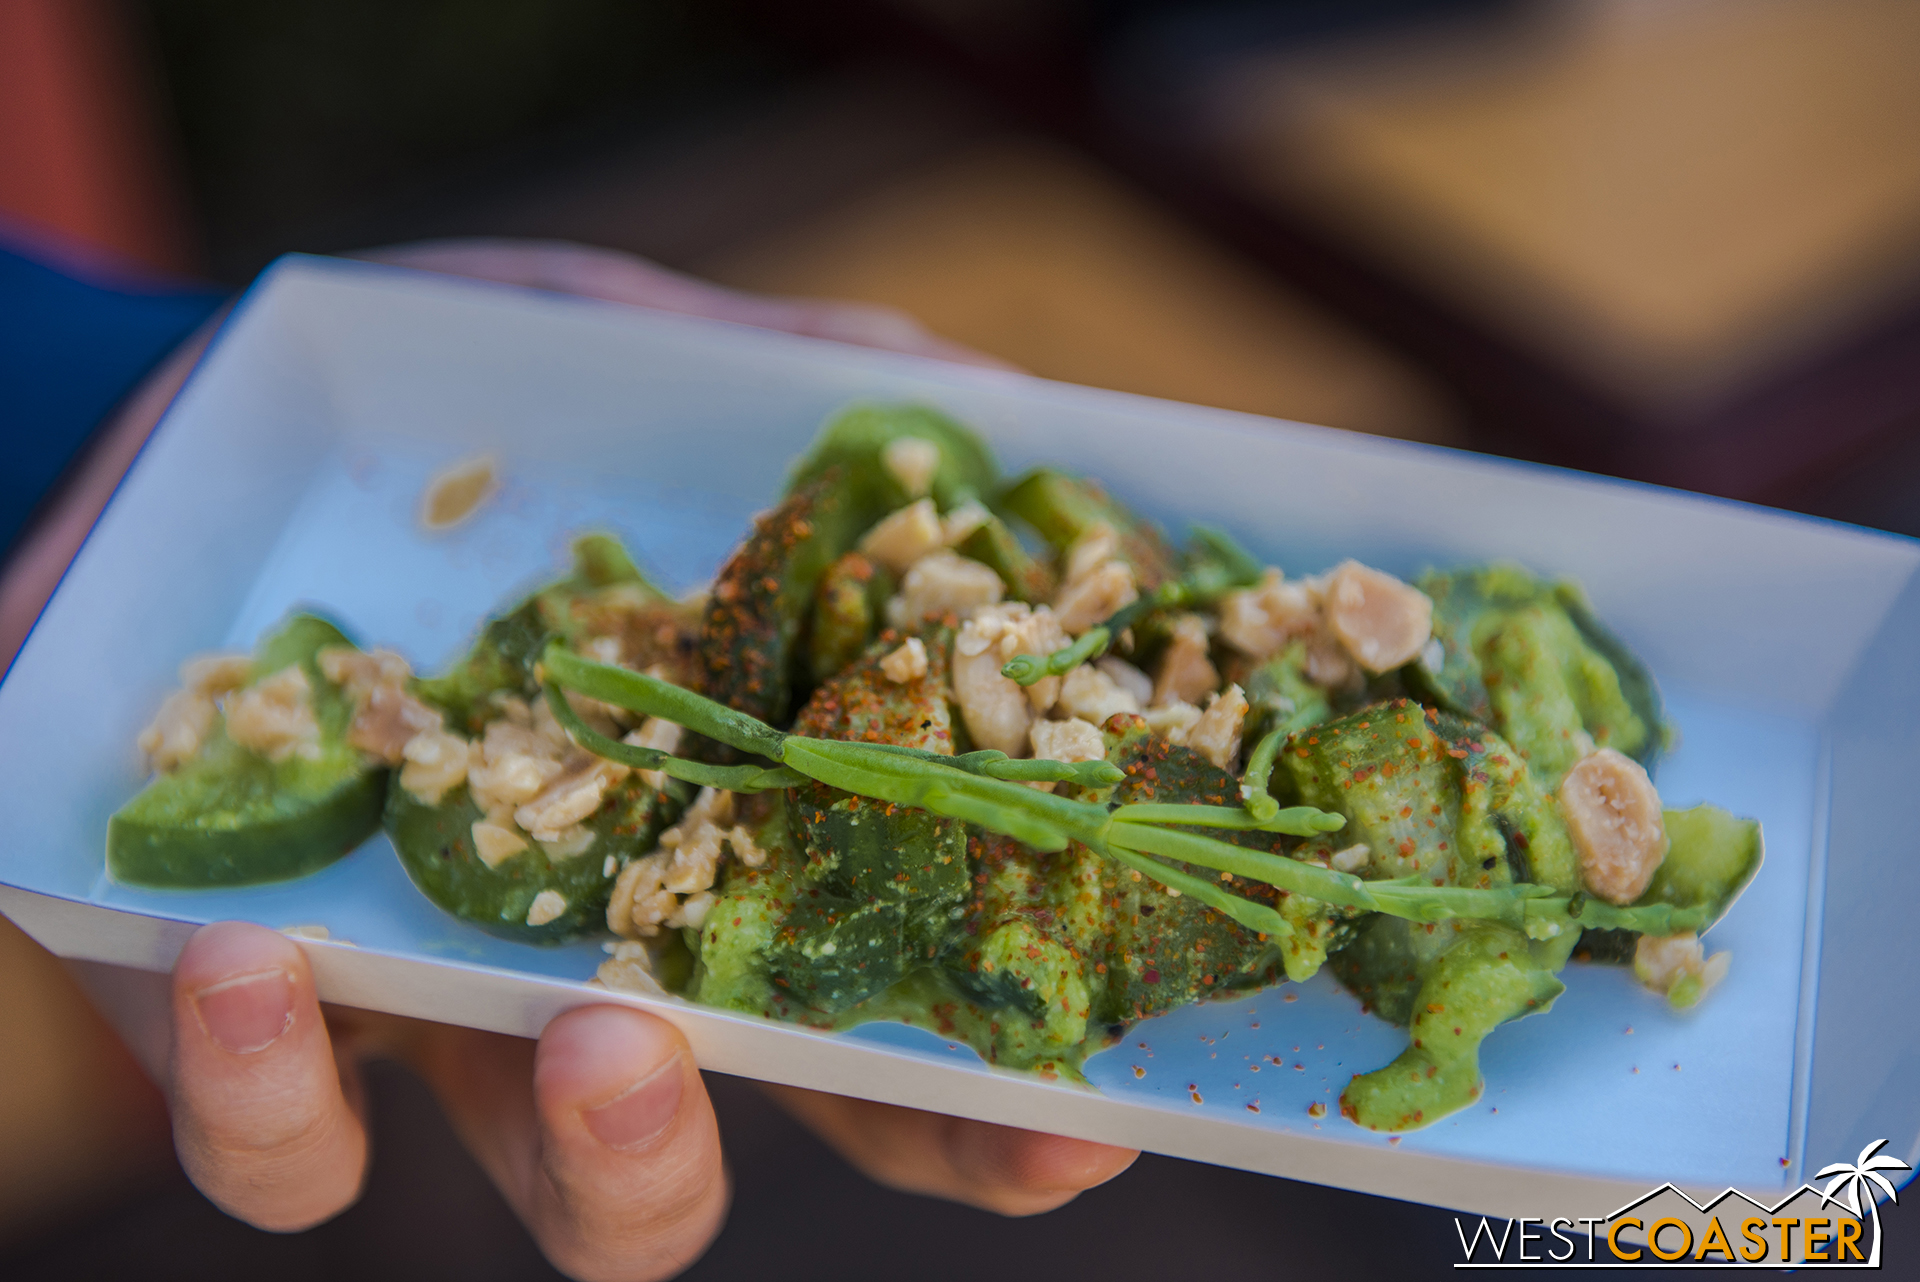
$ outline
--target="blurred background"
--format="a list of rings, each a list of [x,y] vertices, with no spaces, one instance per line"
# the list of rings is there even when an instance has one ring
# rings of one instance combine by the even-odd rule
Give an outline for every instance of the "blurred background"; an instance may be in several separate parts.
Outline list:
[[[551,236],[616,247],[740,288],[890,303],[952,338],[1049,377],[1588,469],[1920,534],[1920,7],[1909,0],[861,0],[275,0],[0,0],[0,231],[66,246],[134,273],[241,286],[274,256],[448,235]],[[742,1084],[713,1079],[740,1188],[732,1226],[690,1277],[959,1277],[1003,1270],[1006,1250],[1055,1277],[1211,1270],[1441,1276],[1454,1245],[1444,1213],[1156,1158],[1044,1221],[1011,1222],[871,1189]],[[101,1100],[86,1081],[44,1081],[37,1044],[93,1038],[103,1063],[117,1053],[81,1005],[0,995],[0,1145],[47,1153],[31,1186],[0,1190],[0,1274],[21,1279],[140,1271],[149,1276],[547,1276],[543,1265],[412,1081],[394,1069],[375,1075],[382,1146],[364,1205],[312,1235],[277,1239],[224,1220],[182,1182],[136,1101]],[[11,974],[52,964],[0,921],[0,967]]]

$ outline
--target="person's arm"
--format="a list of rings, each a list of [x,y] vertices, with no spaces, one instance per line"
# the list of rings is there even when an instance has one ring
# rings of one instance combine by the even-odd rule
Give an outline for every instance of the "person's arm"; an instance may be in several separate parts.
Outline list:
[[[162,1086],[181,1163],[199,1188],[230,1213],[262,1227],[289,1231],[324,1221],[354,1202],[366,1175],[367,1140],[358,1066],[370,1054],[400,1055],[428,1080],[464,1140],[557,1267],[581,1278],[669,1277],[689,1264],[720,1229],[728,1185],[710,1105],[686,1042],[666,1021],[623,1006],[589,1006],[556,1018],[537,1042],[319,1005],[305,956],[292,941],[262,927],[223,922],[195,933],[175,966],[165,1021],[140,1020],[138,1000],[116,1001],[108,968],[87,967],[87,983]],[[1128,1150],[804,1091],[780,1089],[774,1095],[854,1164],[882,1183],[1014,1215],[1045,1211],[1124,1170],[1136,1155]],[[765,299],[717,289],[621,254],[564,245],[462,241],[378,251],[370,258],[953,359],[997,363],[937,339],[900,314],[857,305]],[[39,526],[0,586],[0,655],[10,655],[203,346],[202,335],[166,364],[106,429],[59,509]],[[129,990],[153,980],[128,975]]]

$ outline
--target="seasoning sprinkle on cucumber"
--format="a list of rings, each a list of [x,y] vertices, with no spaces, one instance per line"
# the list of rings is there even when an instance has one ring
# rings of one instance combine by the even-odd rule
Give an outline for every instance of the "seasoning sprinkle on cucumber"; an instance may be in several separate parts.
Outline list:
[[[1046,467],[1006,483],[982,441],[927,407],[862,405],[835,416],[703,598],[677,601],[646,580],[627,551],[602,534],[578,542],[572,573],[486,624],[469,655],[440,677],[416,678],[394,654],[357,651],[324,620],[300,615],[251,656],[194,661],[142,742],[159,776],[112,821],[108,866],[120,879],[172,886],[235,884],[312,872],[383,825],[416,887],[476,927],[534,944],[600,934],[610,955],[593,982],[832,1029],[881,1018],[917,1023],[972,1045],[992,1062],[1068,1077],[1133,1023],[1200,1000],[1329,972],[1372,1012],[1409,1030],[1404,1052],[1346,1086],[1341,1111],[1358,1125],[1391,1133],[1433,1124],[1481,1095],[1480,1047],[1506,1022],[1550,1009],[1572,958],[1631,963],[1639,980],[1681,1010],[1704,999],[1729,963],[1701,942],[1761,864],[1759,825],[1711,807],[1666,809],[1650,774],[1672,736],[1654,679],[1573,588],[1507,565],[1430,572],[1411,582],[1350,560],[1314,577],[1289,578],[1220,531],[1196,526],[1184,551],[1093,481]]]

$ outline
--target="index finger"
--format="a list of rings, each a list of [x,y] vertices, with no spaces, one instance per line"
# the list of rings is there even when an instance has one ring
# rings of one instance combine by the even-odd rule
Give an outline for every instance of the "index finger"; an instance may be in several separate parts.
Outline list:
[[[785,1086],[762,1085],[778,1102],[866,1175],[892,1189],[935,1196],[1011,1216],[1027,1216],[1055,1209],[1080,1194],[1122,1174],[1140,1155],[1135,1150]]]

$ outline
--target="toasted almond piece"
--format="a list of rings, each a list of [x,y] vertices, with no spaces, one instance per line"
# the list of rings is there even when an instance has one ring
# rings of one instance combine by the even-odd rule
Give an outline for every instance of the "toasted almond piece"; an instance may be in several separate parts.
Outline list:
[[[507,859],[529,847],[524,837],[514,830],[482,819],[471,824],[471,833],[477,855],[488,868],[495,868]]]
[[[621,955],[599,964],[595,976],[607,989],[649,996],[667,996],[666,991],[652,974],[650,961],[643,950],[638,954]]]
[[[661,835],[661,851],[671,853],[663,870],[661,883],[666,891],[683,895],[706,890],[714,884],[724,848],[732,832],[741,831],[733,822],[733,793],[704,787],[677,824]]]
[[[688,896],[680,902],[677,908],[668,918],[665,924],[674,928],[689,927],[697,930],[702,926],[708,913],[717,901],[717,896],[712,890],[702,890]]]
[[[343,688],[355,699],[363,698],[371,691],[380,686],[401,686],[411,675],[411,668],[404,657],[395,652],[387,650],[361,651],[353,647],[341,645],[322,648],[316,655],[317,665],[327,680]]]
[[[429,481],[423,493],[420,509],[420,522],[429,530],[443,530],[458,524],[470,517],[497,489],[497,463],[491,455],[481,455],[460,461],[436,473]]]
[[[1557,799],[1579,857],[1582,880],[1590,893],[1617,905],[1627,905],[1643,894],[1669,849],[1660,799],[1643,766],[1614,749],[1601,749],[1581,759],[1563,780]]]
[[[136,742],[154,770],[167,773],[196,755],[213,725],[217,712],[213,698],[192,689],[174,691],[164,700],[153,720],[140,733]]]
[[[396,685],[380,684],[367,691],[350,724],[347,736],[348,744],[391,765],[401,764],[407,744],[419,733],[444,729],[442,714]]]
[[[1152,702],[1153,680],[1145,672],[1117,656],[1109,654],[1098,659],[1094,666],[1124,691],[1131,695],[1142,708]]]
[[[677,907],[677,898],[661,885],[670,856],[664,852],[656,853],[634,860],[621,870],[611,893],[607,914],[608,927],[617,935],[630,940],[657,934],[660,925]]]
[[[937,444],[924,438],[902,436],[888,442],[881,452],[882,465],[912,499],[928,495],[940,461],[940,450]]]
[[[1264,659],[1279,651],[1291,639],[1314,632],[1321,624],[1319,604],[1304,584],[1286,582],[1278,568],[1269,568],[1258,587],[1227,593],[1219,605],[1220,633],[1226,642],[1255,660]]]
[[[1109,718],[1118,713],[1139,714],[1142,705],[1132,692],[1124,688],[1104,670],[1098,667],[1081,665],[1065,675],[1056,709],[1071,717],[1080,718],[1098,727],[1105,725]]]
[[[1311,634],[1306,646],[1304,671],[1311,682],[1328,689],[1356,689],[1364,684],[1364,676],[1356,661],[1342,644],[1325,632]]]
[[[1028,731],[1034,717],[1027,694],[1016,682],[1000,674],[1003,661],[999,644],[1010,620],[1024,612],[1026,607],[994,606],[980,608],[962,627],[955,641],[950,671],[954,692],[969,734],[978,747],[1001,750],[1017,758],[1029,751]]]
[[[888,515],[870,529],[860,541],[859,551],[897,574],[902,573],[923,557],[945,546],[941,521],[932,499],[922,498]]]
[[[539,892],[532,901],[526,919],[526,924],[535,927],[547,924],[561,917],[569,907],[566,897],[554,890],[548,889]]]
[[[1105,754],[1105,741],[1098,728],[1078,717],[1059,721],[1036,720],[1031,730],[1030,738],[1035,758],[1072,762],[1102,759]],[[1057,783],[1049,781],[1028,781],[1025,786],[1039,791],[1052,793]]]
[[[1419,655],[1431,637],[1432,601],[1423,593],[1391,575],[1351,560],[1341,563],[1328,578],[1324,606],[1328,627],[1365,670],[1378,674],[1397,668]]]
[[[887,602],[888,623],[897,628],[912,628],[926,618],[939,618],[949,613],[965,619],[981,606],[1001,602],[1006,585],[990,567],[944,549],[922,557],[913,564],[902,580],[900,592]]]
[[[309,758],[318,756],[320,731],[312,703],[312,685],[300,664],[291,664],[281,670],[230,695],[224,708],[228,735],[235,742],[278,763],[296,755]]]
[[[1132,568],[1120,560],[1108,560],[1081,577],[1070,580],[1058,593],[1053,608],[1060,624],[1070,635],[1077,636],[1098,625],[1122,607],[1135,600],[1138,595]]]
[[[1642,985],[1665,995],[1682,976],[1701,973],[1704,963],[1704,947],[1695,933],[1688,932],[1680,935],[1662,937],[1642,935],[1636,940],[1633,964],[1634,974]]]
[[[1068,551],[1065,569],[1065,581],[1070,583],[1085,577],[1116,557],[1119,547],[1119,540],[1114,530],[1106,522],[1096,522],[1086,528]]]
[[[1240,687],[1235,683],[1210,700],[1205,710],[1187,731],[1185,738],[1186,746],[1196,751],[1220,768],[1231,770],[1240,748],[1242,728],[1249,706]]]
[[[624,737],[622,742],[632,746],[652,749],[672,755],[678,752],[683,734],[682,726],[659,718],[648,718],[636,729]],[[640,777],[650,787],[657,791],[665,787],[669,777],[663,770],[640,770]]]
[[[997,649],[1002,666],[1017,655],[1025,653],[1044,657],[1069,645],[1072,640],[1060,626],[1050,608],[1044,605],[1031,609],[1019,601],[981,607],[971,616],[977,625],[976,639],[968,645],[989,644]],[[1043,716],[1056,704],[1061,688],[1061,677],[1047,676],[1023,688],[1034,716]]]
[[[952,509],[942,517],[942,539],[949,547],[958,545],[993,518],[990,510],[977,500],[968,500]]]
[[[901,645],[881,659],[879,665],[884,675],[893,683],[902,684],[924,677],[929,669],[928,658],[924,642],[919,637],[909,637]]]
[[[400,785],[428,806],[437,805],[447,792],[466,781],[474,753],[471,745],[461,737],[439,729],[429,729],[420,732],[408,740],[402,751],[403,764],[399,777]]]
[[[768,857],[768,852],[757,844],[751,831],[743,825],[737,824],[729,830],[728,842],[735,856],[746,868],[758,868],[764,866]]]
[[[1209,657],[1209,637],[1204,623],[1197,615],[1183,614],[1174,623],[1172,638],[1162,659],[1153,692],[1153,702],[1156,706],[1174,702],[1197,703],[1219,688],[1220,676]]]
[[[1335,852],[1329,857],[1328,864],[1334,870],[1347,873],[1357,873],[1369,863],[1371,856],[1370,847],[1362,842]]]
[[[625,778],[629,772],[628,767],[579,751],[568,759],[561,773],[552,778],[539,794],[518,807],[514,814],[515,822],[537,840],[549,845],[564,842],[566,831],[593,815],[601,807],[607,787]]]
[[[216,699],[247,684],[252,668],[251,656],[234,653],[207,653],[190,657],[179,666],[179,677],[185,689]]]
[[[583,824],[577,823],[540,842],[541,847],[550,862],[564,861],[587,853],[597,842],[597,834]]]
[[[1031,728],[1030,739],[1034,756],[1039,759],[1072,762],[1102,760],[1106,753],[1105,741],[1099,727],[1078,717],[1059,721],[1038,721]]]
[[[1202,715],[1201,709],[1194,705],[1182,702],[1173,702],[1147,711],[1142,715],[1150,731],[1173,743],[1183,745],[1187,743],[1188,734],[1199,721]]]

